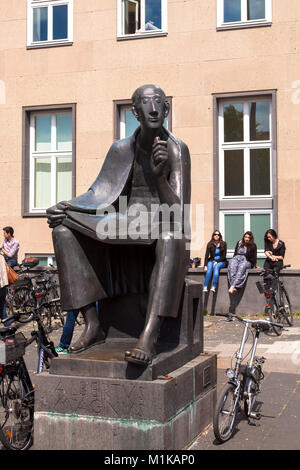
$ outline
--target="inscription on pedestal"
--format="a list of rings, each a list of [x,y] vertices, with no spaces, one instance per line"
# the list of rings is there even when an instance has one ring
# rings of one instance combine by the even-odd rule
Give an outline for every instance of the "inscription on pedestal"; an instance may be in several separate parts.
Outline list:
[[[39,400],[42,406],[50,405],[56,412],[65,414],[68,413],[87,415],[109,416],[113,418],[117,418],[123,414],[125,409],[129,415],[133,415],[137,417],[143,417],[145,399],[142,386],[131,383],[118,383],[110,382],[109,384],[97,381],[87,380],[77,380],[68,379],[67,386],[63,384],[62,380],[58,379],[58,383],[49,390],[42,390],[40,394]]]

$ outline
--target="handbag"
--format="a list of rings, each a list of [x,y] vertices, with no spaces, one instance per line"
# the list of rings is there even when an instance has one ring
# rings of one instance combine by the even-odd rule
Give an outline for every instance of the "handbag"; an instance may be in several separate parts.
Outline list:
[[[6,268],[8,281],[9,285],[13,284],[17,281],[19,276],[18,275],[14,270],[15,269],[11,268],[8,264],[6,264]]]

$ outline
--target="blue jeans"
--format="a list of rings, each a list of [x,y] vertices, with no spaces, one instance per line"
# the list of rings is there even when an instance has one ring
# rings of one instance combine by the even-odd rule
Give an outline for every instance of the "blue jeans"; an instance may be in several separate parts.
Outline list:
[[[204,287],[207,287],[209,283],[212,276],[213,274],[213,280],[212,287],[216,288],[218,283],[220,271],[221,269],[226,267],[226,263],[225,262],[221,262],[217,263],[214,261],[209,261],[207,265],[207,270],[204,283]],[[216,263],[215,265],[214,267],[214,263]]]
[[[76,319],[79,313],[79,310],[75,310],[73,311],[68,311],[67,313],[66,320],[64,325],[62,334],[60,340],[59,347],[63,348],[64,349],[68,349],[71,343]]]
[[[18,265],[18,263],[16,259],[10,258],[6,258],[6,262],[9,266],[13,268],[14,267],[17,265]]]
[[[7,317],[6,306],[6,287],[2,287],[4,288],[0,288],[0,319],[2,320],[6,318]]]

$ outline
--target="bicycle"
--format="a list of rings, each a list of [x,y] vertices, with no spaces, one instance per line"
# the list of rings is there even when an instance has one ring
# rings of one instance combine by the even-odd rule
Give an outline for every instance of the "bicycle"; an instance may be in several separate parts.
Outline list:
[[[280,269],[274,270],[263,270],[260,276],[264,276],[264,281],[262,284],[260,281],[256,282],[257,287],[260,293],[265,295],[266,302],[265,309],[265,313],[270,317],[271,321],[283,323],[285,321],[289,326],[293,326],[293,315],[291,303],[287,292],[283,283],[279,278],[281,270],[289,267],[292,265],[283,265]],[[278,336],[280,336],[282,332],[282,328],[274,327],[273,328],[274,333]]]
[[[0,328],[0,440],[4,447],[11,450],[26,450],[30,448],[33,442],[34,395],[34,388],[29,375],[24,358],[26,348],[34,341],[37,341],[38,357],[37,373],[41,373],[44,367],[49,368],[51,359],[57,356],[53,342],[48,340],[45,330],[39,311],[41,307],[32,310],[32,317],[37,323],[38,329],[31,332],[31,338],[26,339],[22,332],[17,332],[19,326],[11,326]],[[3,320],[3,324],[13,321],[19,321],[20,313],[17,312]]]
[[[261,391],[261,383],[264,377],[262,366],[265,361],[265,357],[259,357],[255,356],[256,351],[259,338],[261,332],[267,332],[273,326],[281,327],[283,325],[267,320],[257,320],[245,319],[235,314],[217,314],[215,315],[226,317],[228,321],[238,320],[244,324],[244,330],[240,347],[236,354],[236,362],[234,368],[230,368],[225,371],[228,378],[228,382],[223,388],[218,398],[214,412],[213,423],[214,435],[219,443],[223,443],[230,439],[234,434],[237,423],[238,413],[242,410],[241,401],[244,405],[244,412],[250,424],[252,419],[257,420],[261,419],[261,414],[255,411],[255,405],[257,396]],[[252,352],[250,360],[247,364],[242,364],[244,350],[249,331],[250,326],[255,330],[255,334],[250,330],[253,335],[253,339]]]
[[[26,323],[32,321],[32,308],[39,308],[42,301],[44,303],[44,307],[41,313],[43,321],[48,332],[52,331],[52,319],[58,319],[63,327],[64,323],[64,314],[61,309],[60,298],[58,284],[53,280],[54,272],[40,274],[33,276],[29,274],[29,269],[35,266],[31,265],[29,266],[23,262],[19,267],[21,269],[22,275],[14,285],[10,286],[7,301],[10,313],[17,312],[21,314],[19,322]]]

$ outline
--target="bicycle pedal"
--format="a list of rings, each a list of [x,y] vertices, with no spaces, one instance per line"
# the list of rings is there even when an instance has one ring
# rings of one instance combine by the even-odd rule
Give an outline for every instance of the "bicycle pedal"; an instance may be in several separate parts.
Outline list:
[[[251,412],[249,416],[251,418],[256,420],[260,420],[261,418],[261,414],[256,412]]]

